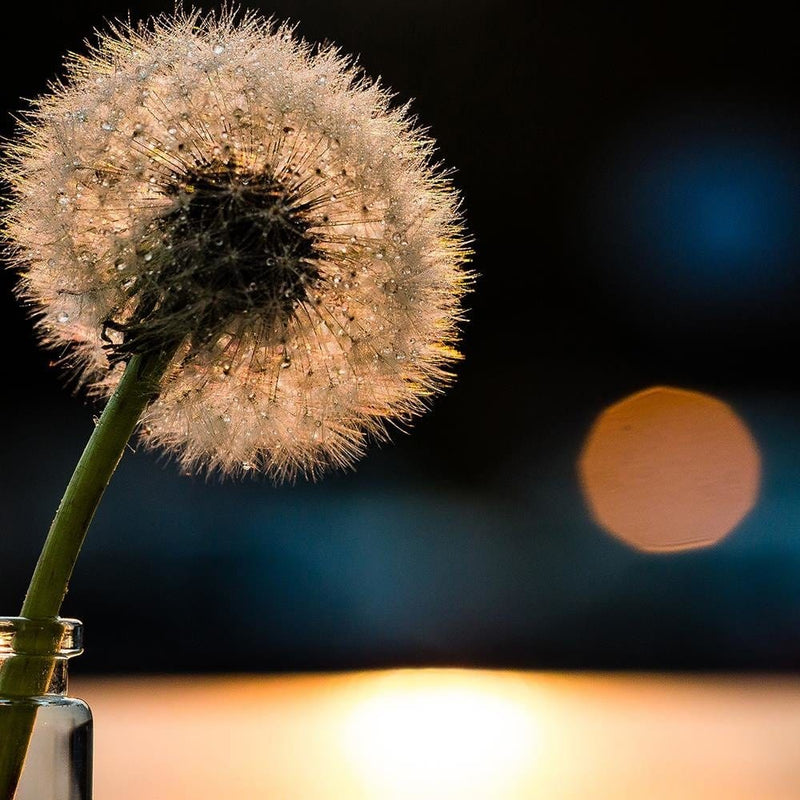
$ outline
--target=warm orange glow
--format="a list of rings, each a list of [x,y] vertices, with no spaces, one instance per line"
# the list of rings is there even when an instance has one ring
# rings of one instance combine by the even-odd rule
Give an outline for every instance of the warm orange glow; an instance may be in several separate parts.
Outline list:
[[[505,673],[455,670],[411,670],[331,676],[130,679],[76,681],[73,689],[93,706],[96,722],[95,797],[117,800],[489,800],[755,800],[790,800],[800,785],[800,683],[792,678],[709,678]]]
[[[388,800],[429,796],[443,800],[503,794],[519,784],[521,776],[535,764],[537,753],[535,718],[520,701],[524,695],[524,687],[512,676],[470,672],[417,670],[393,673],[376,677],[371,685],[365,682],[363,699],[357,702],[345,728],[345,746],[353,767],[363,776],[372,796]]]
[[[742,520],[757,500],[760,476],[760,457],[756,443],[742,420],[725,403],[699,392],[657,387],[633,395],[605,410],[596,421],[586,441],[579,463],[580,481],[594,517],[606,530],[634,547],[647,551],[673,551],[713,545],[722,539]]]

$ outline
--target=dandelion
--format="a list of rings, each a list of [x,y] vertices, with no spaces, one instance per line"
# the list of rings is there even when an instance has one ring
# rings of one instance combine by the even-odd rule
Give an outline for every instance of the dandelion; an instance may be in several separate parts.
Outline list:
[[[21,275],[20,295],[33,306],[42,340],[63,352],[65,344],[82,383],[101,396],[111,394],[131,356],[173,352],[141,427],[143,440],[174,452],[182,466],[231,473],[259,469],[281,478],[351,463],[371,436],[383,437],[390,422],[402,424],[424,409],[431,395],[448,383],[465,282],[465,245],[456,194],[432,161],[432,143],[411,121],[406,108],[391,108],[389,92],[367,79],[333,48],[315,49],[261,18],[190,14],[156,19],[147,27],[113,27],[88,54],[69,59],[66,80],[33,105],[6,171],[14,190],[5,225]]]
[[[88,53],[68,60],[65,78],[26,113],[3,172],[13,194],[4,214],[4,235],[20,277],[19,294],[31,306],[43,343],[58,349],[92,395],[110,397],[57,510],[20,613],[31,620],[56,618],[91,518],[131,434],[139,426],[143,441],[174,453],[182,467],[231,474],[260,470],[279,479],[352,463],[370,437],[384,437],[389,425],[404,425],[450,380],[463,295],[470,278],[458,197],[433,159],[433,144],[383,87],[369,80],[334,48],[315,48],[295,38],[290,28],[229,12],[204,17],[195,12],[160,17],[141,27],[114,25]],[[0,669],[0,698],[43,694],[57,643],[31,635],[17,643],[22,654]],[[33,727],[33,712],[26,708],[0,719],[0,796],[13,797]]]

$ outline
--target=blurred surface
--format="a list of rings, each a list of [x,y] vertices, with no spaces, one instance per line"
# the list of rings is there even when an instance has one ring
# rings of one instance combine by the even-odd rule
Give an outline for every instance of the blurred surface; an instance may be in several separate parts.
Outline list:
[[[684,676],[521,673],[454,670],[413,670],[324,676],[115,679],[76,680],[72,689],[93,706],[96,729],[95,796],[114,800],[254,798],[314,800],[613,800],[623,797],[666,800],[797,800],[800,774],[800,681],[765,677],[729,678]]]
[[[396,91],[430,127],[463,195],[480,278],[471,297],[458,382],[408,434],[370,452],[353,473],[331,475],[316,485],[275,488],[265,481],[220,484],[179,476],[172,465],[142,451],[126,455],[90,533],[63,610],[88,624],[83,671],[313,671],[407,665],[454,665],[590,669],[795,670],[800,667],[800,380],[794,356],[800,349],[800,129],[796,27],[784,5],[768,2],[737,7],[704,0],[669,4],[493,0],[378,2],[374,0],[252,0],[247,6],[297,21],[302,36],[335,42]],[[577,459],[597,415],[623,398],[657,384],[704,392],[731,406],[751,432],[763,460],[759,503],[715,548],[665,555],[637,553],[601,530],[581,497]],[[64,377],[33,343],[30,323],[13,299],[11,274],[0,275],[4,387],[0,408],[5,427],[0,456],[0,613],[16,613],[50,519],[97,411],[69,393]],[[128,0],[87,0],[59,7],[17,2],[3,10],[6,35],[24,46],[0,48],[1,105],[15,111],[55,76],[65,50],[83,50],[83,39],[106,18],[129,16]],[[131,18],[173,9],[172,0],[139,0]],[[147,630],[147,643],[131,660],[130,631]],[[11,117],[3,116],[0,133],[11,133]]]

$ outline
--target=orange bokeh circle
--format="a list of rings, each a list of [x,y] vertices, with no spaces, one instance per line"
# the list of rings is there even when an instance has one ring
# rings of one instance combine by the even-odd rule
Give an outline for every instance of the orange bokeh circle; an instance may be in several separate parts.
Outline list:
[[[645,551],[676,551],[713,545],[725,537],[754,506],[759,492],[761,464],[758,446],[746,425],[727,404],[706,394],[668,387],[654,387],[633,395],[607,408],[597,419],[587,437],[578,463],[581,485],[593,518],[607,531],[637,549]]]

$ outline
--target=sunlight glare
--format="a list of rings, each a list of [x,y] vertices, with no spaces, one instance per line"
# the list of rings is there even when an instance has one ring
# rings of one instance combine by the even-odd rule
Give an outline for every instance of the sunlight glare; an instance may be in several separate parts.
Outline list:
[[[529,709],[520,703],[520,684],[512,675],[500,673],[491,676],[467,671],[441,670],[408,670],[379,676],[365,690],[345,725],[345,748],[354,767],[363,777],[372,796],[398,800],[490,798],[509,790],[529,769],[538,752],[538,738]]]

